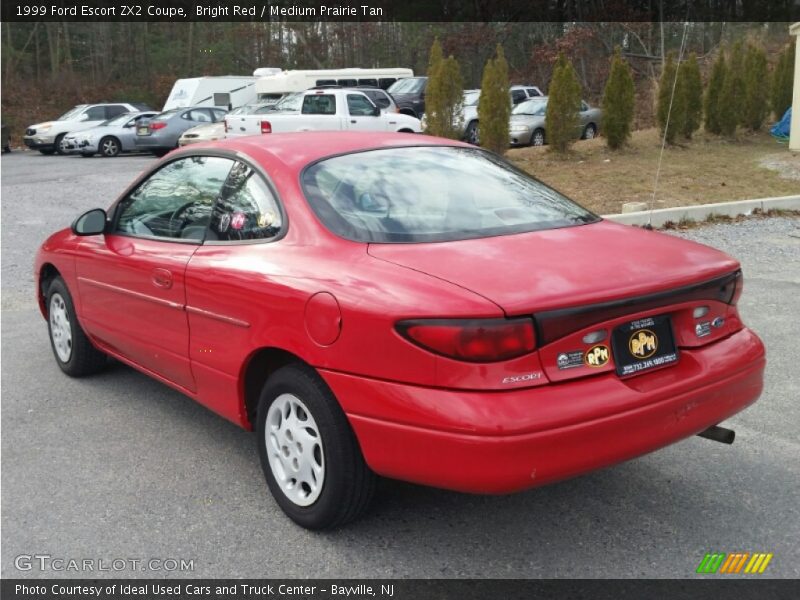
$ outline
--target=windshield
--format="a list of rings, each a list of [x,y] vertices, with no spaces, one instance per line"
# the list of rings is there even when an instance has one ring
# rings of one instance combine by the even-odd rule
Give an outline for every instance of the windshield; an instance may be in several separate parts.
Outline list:
[[[387,91],[392,95],[401,94],[412,94],[422,92],[425,86],[426,80],[425,78],[408,78],[406,79],[401,79],[394,83]]]
[[[464,106],[473,106],[477,105],[480,97],[480,90],[476,91],[465,92],[464,97],[464,103],[463,101]]]
[[[130,120],[133,115],[129,113],[124,113],[101,123],[100,127],[101,126],[120,125],[125,124],[129,120]]]
[[[516,106],[512,109],[512,114],[533,115],[544,115],[547,107],[547,100],[543,98],[534,98],[521,103]]]
[[[57,120],[67,120],[74,117],[84,109],[88,105],[78,105],[68,111],[59,117]]]
[[[495,155],[479,149],[431,146],[372,150],[325,159],[308,167],[301,176],[304,192],[312,208],[327,228],[337,235],[354,241],[383,243],[438,242],[486,237],[533,231],[593,222],[597,217]]]

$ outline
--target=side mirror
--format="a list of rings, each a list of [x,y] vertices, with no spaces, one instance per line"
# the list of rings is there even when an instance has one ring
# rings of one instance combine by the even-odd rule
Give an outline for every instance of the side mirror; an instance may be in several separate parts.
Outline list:
[[[78,217],[71,225],[71,230],[75,235],[82,236],[98,235],[105,232],[107,221],[107,215],[104,209],[93,209]]]

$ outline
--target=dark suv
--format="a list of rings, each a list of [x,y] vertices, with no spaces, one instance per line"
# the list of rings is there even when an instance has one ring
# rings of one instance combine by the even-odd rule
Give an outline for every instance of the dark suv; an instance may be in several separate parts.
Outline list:
[[[426,77],[413,77],[401,79],[396,82],[387,90],[394,99],[400,113],[409,115],[421,119],[425,111],[425,94],[428,78]]]

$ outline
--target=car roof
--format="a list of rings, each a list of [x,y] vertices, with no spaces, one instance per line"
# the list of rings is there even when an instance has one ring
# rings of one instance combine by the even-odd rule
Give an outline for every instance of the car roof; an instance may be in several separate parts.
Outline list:
[[[376,132],[333,131],[282,133],[267,135],[231,138],[222,141],[192,145],[192,151],[204,149],[216,149],[242,153],[256,160],[262,158],[281,163],[287,167],[298,170],[315,161],[332,156],[382,148],[424,146],[451,146],[469,148],[475,148],[468,144],[452,140],[419,134]]]

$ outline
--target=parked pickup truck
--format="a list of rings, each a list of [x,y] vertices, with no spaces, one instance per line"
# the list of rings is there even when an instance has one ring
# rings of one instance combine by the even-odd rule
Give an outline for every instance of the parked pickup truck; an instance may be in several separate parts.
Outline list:
[[[233,137],[271,133],[328,130],[380,131],[421,133],[420,120],[411,116],[397,113],[383,112],[362,92],[350,89],[312,89],[304,93],[300,113],[275,113],[243,115],[229,115],[225,117],[226,137]]]

